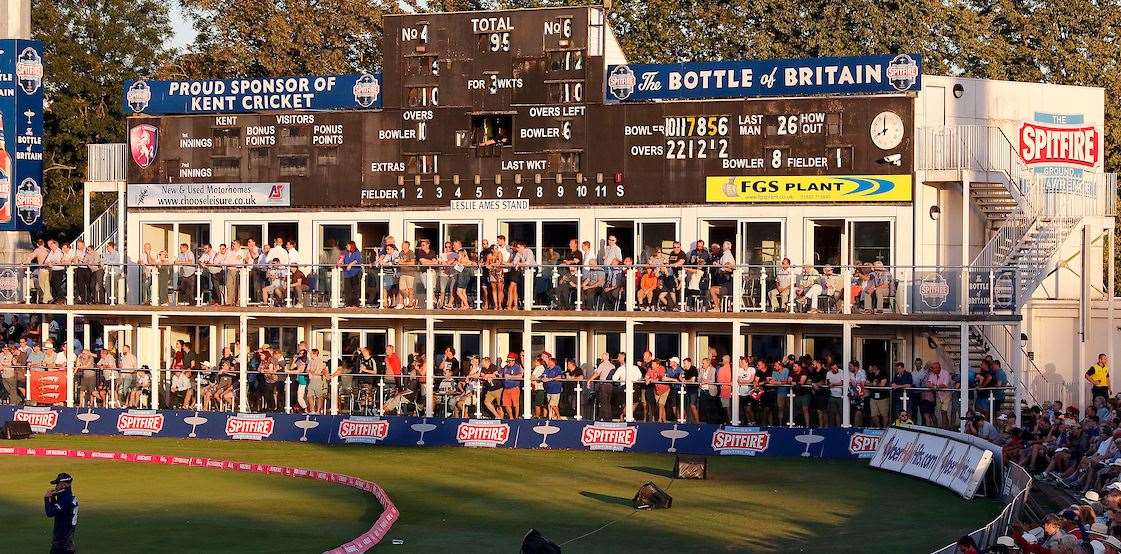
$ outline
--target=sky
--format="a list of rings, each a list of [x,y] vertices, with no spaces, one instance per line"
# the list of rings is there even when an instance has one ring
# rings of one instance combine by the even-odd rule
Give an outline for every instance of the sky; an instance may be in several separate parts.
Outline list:
[[[182,47],[193,42],[195,33],[189,22],[182,12],[178,0],[171,0],[170,4],[171,20],[173,31],[172,36],[168,38],[166,45],[170,47]]]

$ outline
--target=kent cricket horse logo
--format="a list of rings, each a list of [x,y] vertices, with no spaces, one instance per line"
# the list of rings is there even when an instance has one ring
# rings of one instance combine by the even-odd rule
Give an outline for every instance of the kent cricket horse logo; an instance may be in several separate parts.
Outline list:
[[[132,159],[137,166],[145,168],[151,165],[155,160],[158,147],[158,129],[152,125],[144,124],[134,126],[130,131],[129,138],[130,151]]]

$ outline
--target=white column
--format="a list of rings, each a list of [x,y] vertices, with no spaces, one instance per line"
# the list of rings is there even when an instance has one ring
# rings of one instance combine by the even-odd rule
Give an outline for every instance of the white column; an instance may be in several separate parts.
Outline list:
[[[959,417],[964,417],[967,413],[969,404],[968,399],[969,375],[970,360],[969,357],[969,323],[960,323],[960,349],[961,347],[959,374],[960,385],[959,412]],[[965,433],[965,420],[961,419],[959,426],[959,431]]]
[[[627,312],[634,312],[636,308],[636,297],[635,282],[636,271],[634,268],[626,269],[625,282],[625,289],[626,299],[625,304]],[[632,346],[628,343],[627,349],[632,348]]]
[[[75,355],[74,351],[75,327],[75,317],[73,312],[66,312],[66,326],[64,344],[62,350],[65,354],[66,358],[66,363],[65,367],[66,371],[67,387],[68,392],[66,400],[67,407],[73,407],[75,403],[74,379]],[[85,348],[89,349],[88,339],[84,344]]]
[[[434,388],[434,360],[435,356],[434,337],[434,328],[435,320],[431,317],[426,317],[425,322],[425,359],[424,370],[426,375],[425,390],[425,411],[426,417],[434,417],[434,400],[433,396]]]
[[[244,413],[249,412],[248,396],[248,318],[244,313],[239,316],[239,331],[238,338],[240,345],[237,353],[239,368],[239,378],[240,384],[239,388],[238,411]]]
[[[148,350],[150,358],[149,368],[151,371],[150,375],[151,387],[151,408],[158,409],[159,405],[160,382],[161,348],[160,346],[162,339],[158,322],[160,317],[154,313],[150,317],[151,337],[155,344]]]
[[[961,229],[962,243],[959,275],[960,289],[960,309],[963,314],[969,314],[968,273],[967,269],[970,265],[971,260],[970,253],[970,223],[971,203],[970,180],[963,175],[962,180]]]
[[[532,414],[531,405],[532,399],[531,390],[532,330],[532,319],[526,318],[523,323],[523,356],[522,360],[523,366],[522,409],[522,419],[529,419]],[[527,282],[529,281],[528,274],[533,270],[527,270]],[[527,300],[527,304],[531,301]]]
[[[1072,377],[1072,382],[1078,384],[1078,399],[1080,412],[1084,411],[1089,403],[1093,403],[1092,397],[1087,402],[1087,390],[1088,384],[1083,376],[1083,368],[1087,367],[1088,354],[1087,349],[1087,338],[1091,331],[1090,294],[1090,264],[1089,250],[1092,245],[1089,227],[1083,223],[1081,230],[1081,274],[1084,278],[1079,280],[1080,287],[1078,308],[1079,312],[1079,339],[1078,362]]]
[[[630,351],[634,348],[634,330],[635,324],[632,319],[627,319],[625,324],[624,343],[621,349],[628,354],[625,361],[627,366],[634,365],[638,357],[638,353]],[[634,384],[629,377],[629,372],[625,367],[620,369],[623,371],[625,384],[625,407],[624,416],[626,422],[634,422],[633,406],[634,394]],[[628,270],[628,280],[632,275]]]
[[[240,267],[237,269],[238,275],[238,288],[237,301],[239,307],[247,307],[249,298],[251,297],[250,282],[250,269],[247,267]]]
[[[738,320],[732,320],[732,342],[731,361],[732,367],[731,384],[731,424],[737,426],[741,424],[740,415],[740,400],[738,392],[738,379],[740,374],[739,359],[744,355],[744,351],[742,333],[742,323]]]
[[[1021,415],[1021,404],[1023,383],[1022,370],[1021,323],[1017,323],[1012,326],[1013,341],[1013,346],[1011,354],[1011,361],[1012,365],[1011,372],[1011,382],[1014,387],[1014,402],[1015,424],[1019,428],[1022,424]]]
[[[846,428],[851,427],[851,407],[849,399],[849,389],[851,374],[848,365],[852,360],[853,355],[852,348],[852,335],[853,323],[845,321],[842,325],[842,346],[843,350],[841,371],[843,372],[842,389],[842,427]]]
[[[1109,357],[1109,364],[1115,364],[1115,357],[1114,335],[1116,331],[1114,308],[1116,295],[1115,284],[1115,245],[1116,237],[1114,227],[1106,229],[1108,235],[1107,239],[1108,249],[1107,289],[1108,293],[1107,302],[1107,318],[1108,326],[1105,338],[1107,343],[1107,353]],[[1118,390],[1115,384],[1117,377],[1114,372],[1110,372],[1110,391]],[[1015,339],[1019,342],[1019,333]]]
[[[342,348],[342,344],[341,334],[339,328],[339,318],[336,316],[331,316],[331,331],[330,370],[332,374],[336,373],[341,366],[341,361],[345,355]],[[332,375],[330,383],[330,411],[331,415],[338,415],[338,399],[339,379],[338,375]]]

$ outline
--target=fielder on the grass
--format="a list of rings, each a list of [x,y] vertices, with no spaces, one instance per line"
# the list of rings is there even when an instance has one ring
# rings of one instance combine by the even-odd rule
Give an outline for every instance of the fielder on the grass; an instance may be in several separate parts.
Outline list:
[[[52,544],[50,554],[71,554],[75,552],[74,537],[76,529],[78,513],[78,500],[71,488],[73,479],[71,475],[64,473],[59,473],[55,479],[49,482],[53,485],[44,495],[45,509],[46,516],[54,519]]]

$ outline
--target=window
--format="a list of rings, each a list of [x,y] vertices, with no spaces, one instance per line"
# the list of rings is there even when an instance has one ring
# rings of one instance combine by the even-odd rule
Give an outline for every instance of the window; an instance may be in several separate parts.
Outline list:
[[[423,87],[407,87],[407,103],[409,107],[415,107],[438,106],[438,87],[433,86]]]
[[[249,155],[250,167],[255,168],[268,167],[271,162],[271,149],[266,147],[255,147],[249,149]]]
[[[584,65],[583,52],[579,50],[569,50],[565,51],[558,51],[550,52],[548,57],[549,63],[548,67],[550,71],[579,71],[584,69]]]
[[[334,166],[338,164],[338,147],[321,147],[317,149],[316,161],[318,165]]]
[[[438,154],[415,154],[405,156],[406,169],[405,173],[413,175],[420,174],[433,174],[438,173]]]
[[[213,147],[217,150],[221,150],[229,148],[234,149],[240,148],[240,140],[241,128],[217,128],[213,130]]]
[[[552,152],[547,154],[548,165],[548,169],[560,173],[578,173],[581,169],[581,153],[577,152]]]
[[[547,83],[547,98],[550,103],[581,103],[584,99],[584,82],[580,80],[564,81]]]
[[[215,176],[232,177],[240,176],[240,159],[235,157],[212,157],[212,163],[213,171]]]
[[[322,225],[320,228],[320,243],[321,247],[319,263],[324,264],[335,264],[342,252],[346,247],[347,242],[352,240],[352,227],[348,224],[341,225]]]
[[[880,262],[886,265],[891,265],[891,225],[889,221],[852,221],[851,225],[852,233],[852,255],[851,259],[854,264]]]
[[[308,138],[307,129],[294,126],[280,127],[280,143],[284,146],[296,146],[308,144]]]
[[[495,115],[480,115],[472,116],[472,145],[477,146],[505,146],[511,144],[512,130],[512,115],[497,114]]]
[[[782,222],[743,222],[743,229],[744,255],[747,259],[740,262],[755,265],[776,265],[780,262],[783,255],[782,246]]]
[[[280,176],[307,176],[308,157],[305,153],[301,155],[290,155],[278,156],[280,164]]]

